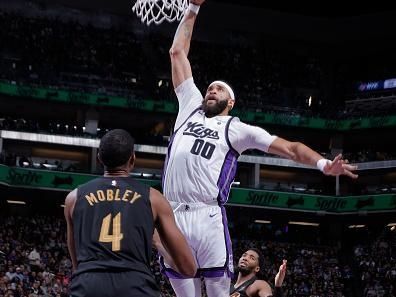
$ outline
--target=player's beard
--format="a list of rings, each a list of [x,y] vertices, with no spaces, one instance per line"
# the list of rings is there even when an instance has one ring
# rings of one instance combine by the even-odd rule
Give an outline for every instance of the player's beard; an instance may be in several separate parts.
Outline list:
[[[249,275],[252,271],[253,270],[249,267],[248,266],[244,267],[238,267],[238,272],[242,274],[242,276],[244,276]]]
[[[209,117],[213,117],[218,115],[224,111],[228,104],[228,100],[218,100],[216,103],[216,104],[209,106],[207,104],[207,100],[204,100],[202,104],[202,108],[205,113],[206,116]]]

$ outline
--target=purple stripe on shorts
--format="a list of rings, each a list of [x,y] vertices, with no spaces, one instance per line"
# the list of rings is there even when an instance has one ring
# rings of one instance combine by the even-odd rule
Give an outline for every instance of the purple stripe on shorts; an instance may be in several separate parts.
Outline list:
[[[220,205],[222,215],[222,219],[226,249],[226,261],[223,267],[219,267],[200,269],[201,273],[202,276],[207,277],[221,277],[223,276],[226,271],[228,276],[228,277],[233,278],[233,271],[230,270],[230,268],[229,263],[233,268],[233,263],[232,244],[228,228],[228,224],[225,207],[221,206]]]
[[[182,275],[174,270],[170,268],[165,268],[162,272],[164,275],[171,279],[188,279],[192,277],[187,277]],[[196,274],[193,278],[198,278],[200,277],[200,273],[198,270]]]
[[[188,279],[191,277],[187,277],[180,274],[174,270],[170,268],[165,268],[165,271],[164,269],[163,274],[167,277],[171,279]],[[200,276],[198,271],[197,274],[193,277],[195,278],[199,278]]]
[[[161,273],[165,275],[167,277],[171,279],[186,279],[191,278],[182,275],[176,271],[174,269],[165,267],[164,260],[162,256],[159,257],[159,258]],[[196,274],[194,277],[194,278],[198,278],[200,277],[200,273],[198,270]]]
[[[223,268],[218,268],[203,270],[201,273],[202,276],[205,277],[209,278],[220,277],[224,276],[226,270],[223,266]]]
[[[225,263],[223,267],[219,267],[200,269],[201,273],[202,276],[207,277],[222,277],[226,271],[228,276],[228,277],[232,278],[233,276],[233,268],[231,271],[229,265],[231,261],[231,267],[234,267],[233,266],[232,243],[230,237],[229,231],[228,229],[228,225],[225,208],[221,206],[220,205],[222,214],[222,219],[226,249],[226,259]]]

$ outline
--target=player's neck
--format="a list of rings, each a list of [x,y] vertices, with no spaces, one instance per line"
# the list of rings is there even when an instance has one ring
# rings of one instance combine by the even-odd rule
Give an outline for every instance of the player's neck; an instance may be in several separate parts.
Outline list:
[[[206,112],[205,115],[207,118],[211,118],[219,116],[227,116],[229,115],[229,111],[227,107],[226,109],[224,109],[221,113],[215,114],[211,114]]]
[[[129,171],[126,169],[120,168],[117,168],[113,169],[106,169],[104,173],[104,176],[107,177],[128,177],[129,175]]]
[[[238,287],[239,286],[243,283],[255,276],[255,273],[253,272],[250,273],[246,275],[242,275],[240,272],[238,275],[237,281],[236,282],[234,286],[234,287]]]
[[[229,111],[228,108],[226,108],[219,114],[217,115],[220,116],[228,116],[229,115]]]
[[[210,115],[206,114],[204,115],[208,118],[213,118],[219,116],[227,116],[230,114],[226,113],[222,113],[215,115]]]

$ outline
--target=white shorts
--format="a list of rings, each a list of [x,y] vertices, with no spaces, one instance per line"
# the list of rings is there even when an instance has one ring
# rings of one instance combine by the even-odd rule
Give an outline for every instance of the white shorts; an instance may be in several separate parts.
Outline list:
[[[219,206],[216,202],[212,204],[200,203],[180,203],[170,202],[174,212],[176,222],[181,231],[184,235],[191,249],[196,261],[198,267],[198,271],[196,277],[218,277],[223,276],[226,271],[231,278],[233,272],[233,263],[231,239],[229,234],[225,208]],[[163,271],[169,278],[185,278],[165,264],[161,258]]]

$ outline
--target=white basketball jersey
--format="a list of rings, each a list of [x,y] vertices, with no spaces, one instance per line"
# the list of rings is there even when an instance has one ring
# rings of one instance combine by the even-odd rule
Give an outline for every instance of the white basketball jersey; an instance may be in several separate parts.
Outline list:
[[[172,137],[168,149],[163,181],[163,189],[165,197],[171,201],[189,203],[218,201],[221,205],[226,202],[229,194],[230,188],[235,176],[239,154],[231,145],[228,138],[228,129],[233,117],[229,116],[218,116],[210,118],[206,117],[203,111],[199,108],[194,111],[175,132]]]

